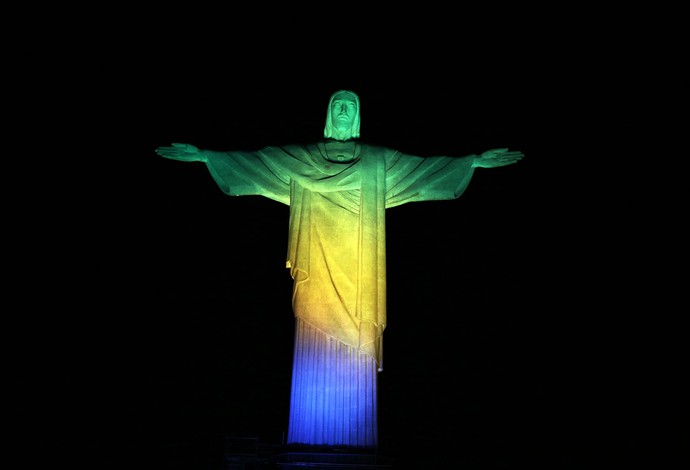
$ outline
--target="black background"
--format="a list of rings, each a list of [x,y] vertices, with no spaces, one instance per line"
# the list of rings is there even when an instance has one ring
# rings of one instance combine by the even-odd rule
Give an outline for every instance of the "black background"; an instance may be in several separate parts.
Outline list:
[[[354,89],[361,98],[362,140],[419,155],[465,155],[503,146],[525,152],[525,159],[510,167],[477,170],[468,190],[457,200],[408,204],[387,211],[388,305],[384,371],[379,376],[379,430],[382,455],[422,468],[458,462],[469,468],[591,468],[605,461],[633,466],[644,448],[641,373],[649,357],[637,334],[642,328],[621,295],[621,281],[635,282],[634,262],[625,258],[616,237],[629,214],[610,210],[619,197],[606,198],[608,142],[626,122],[611,126],[612,109],[623,115],[610,60],[592,56],[584,45],[555,35],[555,49],[528,40],[519,28],[486,24],[482,34],[455,34],[468,20],[452,22],[423,37],[416,27],[374,17],[370,23],[285,17],[275,25],[232,19],[201,24],[181,13],[175,20],[155,19],[135,25],[136,36],[128,37],[129,23],[99,36],[95,49],[62,59],[43,91],[41,123],[49,123],[41,144],[49,161],[24,189],[42,217],[19,216],[38,230],[15,229],[16,240],[33,256],[14,271],[26,312],[20,317],[16,367],[23,435],[33,442],[38,433],[59,446],[61,461],[88,468],[220,468],[223,436],[257,435],[266,442],[281,443],[287,430],[294,322],[290,306],[291,280],[286,267],[288,207],[261,197],[228,198],[218,189],[203,164],[178,162],[156,156],[156,147],[180,141],[215,150],[255,149],[274,144],[312,142],[322,137],[327,102],[333,90]],[[73,53],[88,39],[70,41]]]

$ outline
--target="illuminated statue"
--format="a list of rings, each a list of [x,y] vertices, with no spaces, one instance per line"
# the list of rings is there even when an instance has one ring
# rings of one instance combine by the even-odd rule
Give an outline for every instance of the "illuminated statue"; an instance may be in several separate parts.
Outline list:
[[[273,146],[254,151],[221,151],[203,150],[189,144],[176,143],[156,150],[159,155],[175,160],[204,162],[213,178],[223,192],[231,196],[260,195],[290,206],[287,266],[294,281],[292,303],[296,323],[288,435],[287,444],[373,448],[378,446],[377,403],[377,375],[382,369],[382,338],[386,323],[386,274],[385,209],[411,202],[454,199],[459,197],[469,184],[475,168],[491,168],[514,164],[524,156],[521,152],[504,149],[488,150],[480,155],[419,157],[380,146],[372,146],[360,141],[360,106],[358,94],[341,89],[332,95],[328,104],[323,141],[302,145]]]

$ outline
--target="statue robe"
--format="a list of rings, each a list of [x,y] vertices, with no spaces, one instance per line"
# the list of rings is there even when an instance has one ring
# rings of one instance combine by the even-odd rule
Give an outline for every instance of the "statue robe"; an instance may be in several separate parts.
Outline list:
[[[260,195],[290,206],[287,264],[293,279],[293,311],[299,325],[306,325],[299,341],[313,336],[314,331],[345,345],[370,358],[376,370],[382,370],[382,338],[386,323],[386,286],[385,209],[411,202],[456,199],[464,192],[473,174],[473,157],[418,157],[383,147],[356,142],[355,160],[341,163],[328,158],[327,141],[313,144],[267,147],[256,151],[206,152],[208,169],[223,192],[229,195]],[[325,444],[343,443],[368,446],[376,444],[375,405],[375,380],[366,396],[373,395],[374,405],[367,418],[352,418],[367,423],[367,439],[338,437],[334,443],[327,438],[315,441]],[[296,440],[305,443],[314,443],[310,437]],[[334,382],[333,387],[342,387],[342,381]],[[325,373],[336,367],[323,366]],[[293,395],[295,391],[295,380],[293,376]]]

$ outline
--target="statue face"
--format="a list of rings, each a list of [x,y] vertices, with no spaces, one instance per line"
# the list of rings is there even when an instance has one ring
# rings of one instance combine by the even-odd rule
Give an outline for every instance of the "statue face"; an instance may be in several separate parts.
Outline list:
[[[339,131],[345,131],[350,130],[357,112],[357,108],[355,99],[351,94],[344,92],[336,95],[331,102],[331,115],[333,127]]]

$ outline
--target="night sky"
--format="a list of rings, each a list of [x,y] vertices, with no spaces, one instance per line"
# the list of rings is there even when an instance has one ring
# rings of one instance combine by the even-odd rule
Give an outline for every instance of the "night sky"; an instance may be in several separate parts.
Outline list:
[[[388,325],[384,337],[384,370],[379,377],[379,429],[381,453],[404,463],[459,462],[470,468],[593,468],[598,450],[615,449],[616,461],[632,464],[641,444],[628,390],[634,364],[642,358],[630,338],[611,343],[612,324],[625,333],[608,280],[619,261],[616,252],[602,258],[593,248],[611,243],[607,216],[593,193],[600,181],[583,159],[596,157],[573,116],[592,102],[588,89],[570,87],[571,80],[590,82],[588,69],[572,70],[565,60],[529,62],[518,45],[489,55],[467,53],[464,46],[443,43],[463,58],[457,63],[402,46],[392,55],[386,43],[364,55],[344,54],[330,59],[292,43],[256,54],[238,46],[204,48],[204,43],[159,37],[134,54],[101,63],[99,76],[107,76],[79,105],[84,125],[68,134],[56,132],[65,149],[79,147],[59,169],[66,175],[40,197],[49,214],[40,273],[30,283],[41,286],[29,299],[42,307],[24,321],[34,345],[23,354],[40,367],[19,367],[26,414],[42,404],[40,418],[26,425],[26,432],[57,437],[63,458],[77,467],[120,468],[219,468],[223,436],[257,435],[266,442],[279,443],[287,431],[294,322],[290,304],[292,281],[286,268],[288,207],[262,197],[228,197],[219,190],[203,164],[179,162],[156,156],[156,147],[179,141],[214,150],[248,150],[284,143],[306,143],[321,139],[328,99],[335,89],[350,89],[361,95],[362,139],[421,156],[470,154],[501,146],[523,151],[526,157],[515,166],[478,170],[465,193],[457,200],[408,204],[387,211]],[[590,137],[602,135],[598,120],[590,120]]]

